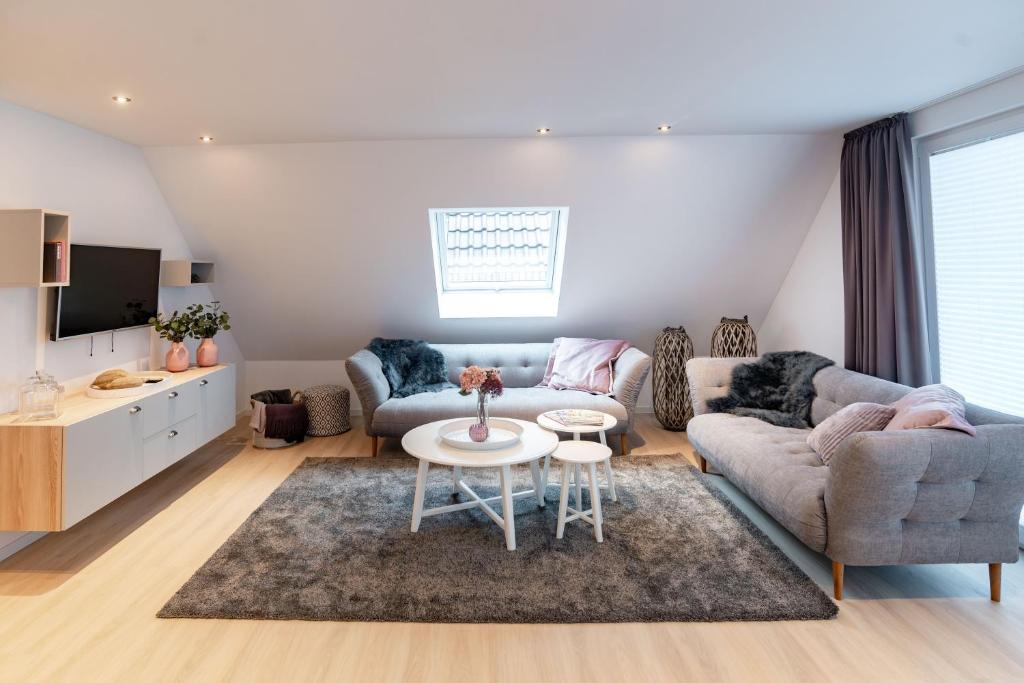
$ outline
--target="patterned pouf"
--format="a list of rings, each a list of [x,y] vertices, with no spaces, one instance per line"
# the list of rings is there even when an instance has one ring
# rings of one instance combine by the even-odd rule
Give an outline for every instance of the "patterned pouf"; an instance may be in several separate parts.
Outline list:
[[[311,436],[330,436],[340,434],[350,430],[350,393],[347,388],[336,385],[319,385],[306,389],[303,393],[308,416],[308,427],[307,434]]]

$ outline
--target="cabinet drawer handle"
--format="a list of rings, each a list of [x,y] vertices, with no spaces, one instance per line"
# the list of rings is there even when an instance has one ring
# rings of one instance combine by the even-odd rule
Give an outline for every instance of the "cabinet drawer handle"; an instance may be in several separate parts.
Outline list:
[[[179,392],[173,391],[169,393],[168,396],[169,399],[173,399],[177,397]]]
[[[132,414],[136,414],[142,411],[141,407],[136,405],[131,408],[130,407],[129,413]]]
[[[199,385],[201,386],[205,386],[208,384],[208,380],[204,379],[200,381]]]
[[[171,430],[168,434],[168,438],[173,438],[177,436],[179,433],[175,430]]]

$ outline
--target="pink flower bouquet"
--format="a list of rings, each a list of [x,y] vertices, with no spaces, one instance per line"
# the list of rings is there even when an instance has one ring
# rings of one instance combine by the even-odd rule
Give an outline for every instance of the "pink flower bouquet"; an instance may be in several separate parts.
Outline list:
[[[474,365],[466,368],[460,375],[460,394],[467,396],[477,391],[477,423],[472,425],[469,429],[469,435],[475,442],[484,442],[489,435],[489,428],[487,424],[487,400],[489,396],[500,396],[503,392],[503,385],[499,370],[495,368],[481,368]]]

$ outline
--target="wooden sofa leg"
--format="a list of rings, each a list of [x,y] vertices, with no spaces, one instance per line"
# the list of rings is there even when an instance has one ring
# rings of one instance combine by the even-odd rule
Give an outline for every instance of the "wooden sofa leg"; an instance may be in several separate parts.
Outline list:
[[[378,453],[378,436],[371,436],[371,445],[372,457],[377,457]]]
[[[622,455],[628,455],[629,453],[628,440],[626,432],[625,433],[620,434],[620,449]]]
[[[707,463],[706,459],[702,456],[698,454],[697,456],[699,460],[699,466],[701,473],[706,474],[707,472]]]
[[[832,564],[832,570],[834,594],[835,600],[840,601],[844,598],[843,597],[844,564],[833,561]]]
[[[997,563],[988,565],[989,571],[990,595],[991,602],[1001,602],[1001,564]]]

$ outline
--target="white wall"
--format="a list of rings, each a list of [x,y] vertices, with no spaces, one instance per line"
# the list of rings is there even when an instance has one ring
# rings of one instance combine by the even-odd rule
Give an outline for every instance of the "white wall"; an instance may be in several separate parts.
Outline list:
[[[139,148],[0,100],[0,208],[47,208],[71,213],[72,242],[162,248],[164,258],[189,257],[190,250],[150,171]],[[88,338],[51,342],[40,336],[37,313],[38,298],[46,292],[32,288],[0,288],[0,312],[4,327],[0,339],[0,413],[17,409],[17,388],[40,366],[73,388],[100,371],[115,366],[145,369],[153,352],[159,357],[159,347],[151,349],[151,333],[145,329],[116,333],[113,353],[110,349],[110,335],[95,336],[94,355],[90,358]],[[180,307],[191,301],[209,301],[212,293],[205,288],[165,289],[161,292],[163,308]],[[0,533],[0,558],[36,536]],[[217,337],[227,360],[241,361],[240,353],[230,334]]]
[[[236,316],[235,330],[247,360],[251,388],[263,388],[256,380],[301,387],[319,373],[338,380],[341,361],[375,336],[420,338],[439,342],[542,341],[561,335],[627,338],[648,352],[658,331],[666,325],[686,325],[699,352],[707,352],[710,334],[719,317],[749,315],[756,326],[765,315],[824,196],[839,159],[834,135],[763,135],[398,141],[146,148],[144,152],[193,249],[217,261],[223,300]],[[556,319],[440,319],[437,310],[427,210],[437,207],[567,205],[571,209],[560,309]]]
[[[844,355],[843,276],[841,258],[841,226],[839,177],[837,173],[784,281],[758,333],[759,351],[809,350],[834,360],[842,366]]]

